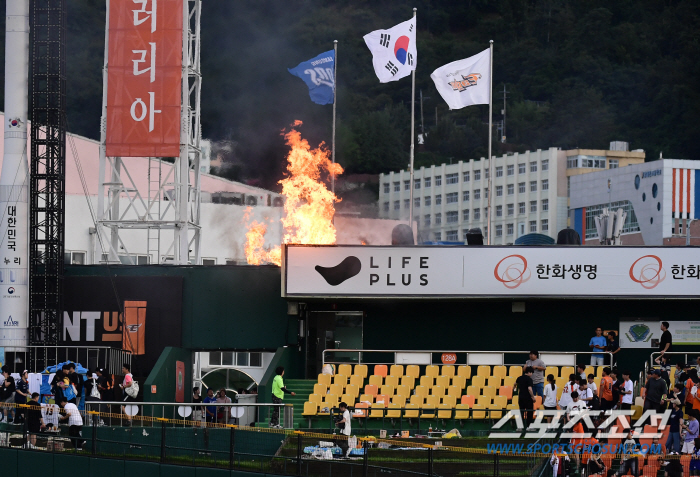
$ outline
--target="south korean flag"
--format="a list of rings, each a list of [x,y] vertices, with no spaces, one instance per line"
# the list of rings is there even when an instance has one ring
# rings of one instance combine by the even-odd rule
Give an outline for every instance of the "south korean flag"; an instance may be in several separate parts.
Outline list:
[[[416,38],[416,16],[409,20],[399,24],[388,30],[376,30],[364,36],[365,41],[373,56],[373,64],[375,72],[381,83],[396,81],[408,75],[416,69],[417,61]]]

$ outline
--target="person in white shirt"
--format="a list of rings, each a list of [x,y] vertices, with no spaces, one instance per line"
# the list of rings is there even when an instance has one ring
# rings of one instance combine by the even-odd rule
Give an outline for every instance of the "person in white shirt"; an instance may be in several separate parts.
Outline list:
[[[571,401],[571,393],[578,390],[578,385],[576,382],[577,374],[570,374],[569,381],[565,385],[559,402],[559,406],[564,410]]]
[[[581,412],[581,410],[586,409],[586,405],[583,401],[579,399],[579,394],[577,391],[573,391],[571,394],[572,401],[566,406],[567,420],[569,420],[572,412]]]
[[[588,388],[588,384],[583,378],[580,382],[578,391],[579,395],[579,399],[584,402],[585,407],[590,407],[592,404],[593,394],[592,390]]]
[[[342,402],[338,405],[341,413],[342,419],[338,420],[336,424],[340,429],[341,435],[349,437],[352,431],[351,428],[351,416],[346,403]],[[343,455],[348,455],[350,450],[347,443],[347,439],[343,439],[339,441],[339,445],[343,451]]]
[[[61,401],[61,406],[67,414],[63,417],[59,418],[59,420],[67,420],[69,425],[69,435],[76,450],[82,450],[83,439],[81,439],[82,433],[83,419],[76,405],[67,401],[64,397]]]
[[[557,409],[557,386],[553,374],[549,374],[547,377],[547,383],[544,389],[544,400],[543,405],[546,411],[551,411]],[[549,416],[547,418],[547,422],[551,422],[553,417]]]
[[[620,386],[620,392],[623,396],[622,397],[621,410],[630,410],[633,403],[633,383],[630,379],[630,374],[627,370],[622,373],[624,381],[624,389]]]
[[[588,374],[587,380],[588,384],[588,389],[590,389],[593,393],[593,395],[598,395],[597,389],[597,385],[596,385],[594,380],[595,378],[594,374],[590,373],[592,374]]]

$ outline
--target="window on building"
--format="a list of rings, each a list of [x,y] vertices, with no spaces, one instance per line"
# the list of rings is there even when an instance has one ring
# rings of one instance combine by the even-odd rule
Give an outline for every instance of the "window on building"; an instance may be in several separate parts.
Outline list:
[[[202,265],[208,265],[206,266],[216,265],[216,258],[202,258]]]
[[[484,178],[486,179],[490,178],[489,177],[490,172],[488,168],[486,169],[484,169]]]
[[[522,182],[518,184],[518,189],[519,193],[525,193],[526,191],[526,183],[524,182]]]
[[[394,182],[393,184],[393,188],[394,192],[400,192],[400,182]]]
[[[226,265],[238,265],[239,263],[240,262],[234,259],[226,259],[225,262]],[[246,262],[242,263],[243,264],[247,264],[247,260]]]
[[[447,212],[446,213],[446,223],[457,223],[459,220],[458,215],[458,211],[449,211]]]
[[[414,189],[420,189],[421,187],[421,180],[419,179],[414,179]]]
[[[446,174],[445,179],[446,177],[446,184],[448,185],[453,184],[457,184],[458,182],[458,174],[456,173],[452,173],[450,174]]]
[[[146,265],[151,262],[150,255],[132,254],[118,254],[118,258],[121,264],[128,265]],[[162,256],[162,264],[167,262],[172,263],[174,258],[171,256]],[[102,262],[109,262],[109,254],[102,254]],[[65,254],[64,259],[65,261]]]
[[[480,181],[481,179],[481,170],[475,170],[474,173],[474,181]]]
[[[408,199],[404,199],[404,209],[408,209],[410,206],[410,200]]]
[[[503,186],[496,186],[496,196],[498,197],[502,197],[503,195]]]
[[[519,163],[518,166],[518,174],[525,174],[526,172],[526,164],[524,163]]]
[[[615,169],[619,167],[619,161],[616,159],[608,159],[609,169]]]
[[[488,195],[489,191],[488,188],[484,188],[484,199],[488,199]]]
[[[499,224],[500,225],[496,225],[496,237],[502,237],[503,233],[503,226]]]
[[[427,177],[425,178],[424,179],[424,188],[431,188],[431,177]]]
[[[216,352],[209,352],[209,366],[225,366],[248,367],[262,367],[262,353],[258,352],[246,352],[218,351]]]
[[[470,180],[470,172],[468,171],[464,172],[463,173],[463,182],[469,182]]]
[[[541,170],[544,171],[548,171],[549,167],[549,160],[547,159],[543,159],[541,162]]]
[[[495,169],[495,177],[503,177],[503,167],[501,166],[497,166]]]
[[[530,162],[530,172],[537,172],[537,162]]]
[[[452,193],[447,193],[446,196],[446,203],[448,204],[453,203],[457,203],[459,199],[458,198],[458,193],[456,192]]]
[[[629,233],[638,232],[640,229],[634,209],[629,201],[625,200],[626,201],[614,201],[609,204],[607,203],[586,207],[586,216],[585,220],[586,226],[586,239],[593,239],[598,238],[597,227],[596,229],[595,218],[601,214],[603,208],[608,208],[616,210],[621,207],[627,214],[621,233],[625,234]]]
[[[514,232],[514,224],[511,223],[506,225],[506,233],[508,236],[512,236]]]
[[[530,201],[530,212],[537,212],[537,201]]]
[[[545,179],[541,181],[541,186],[543,191],[549,189],[549,183],[548,179]]]
[[[442,203],[442,197],[439,193],[438,195],[435,195],[435,205],[441,205]]]
[[[600,156],[577,155],[575,156],[571,156],[567,158],[567,169],[578,168],[587,168],[606,169],[606,156]]]
[[[431,196],[425,196],[424,199],[424,204],[426,207],[430,207],[431,205]]]
[[[442,176],[435,176],[435,183],[436,187],[440,187],[442,183]]]
[[[507,215],[510,216],[514,215],[514,204],[510,203],[512,204],[507,204]]]
[[[441,213],[436,213],[435,216],[435,225],[441,225],[442,222],[441,217]]]
[[[464,209],[463,212],[463,221],[469,221],[470,212],[469,209]]]
[[[406,191],[410,191],[410,180],[405,180],[404,183],[404,190]]]
[[[401,201],[398,200],[394,201],[394,210],[400,210],[400,202]]]
[[[570,197],[570,182],[571,177],[569,175],[567,178],[567,197]]]
[[[481,190],[479,189],[475,189],[474,192],[474,196],[475,200],[479,200],[481,197]]]
[[[449,241],[457,241],[459,240],[458,235],[458,230],[448,230],[450,231],[446,231],[446,240]]]
[[[529,224],[530,227],[529,228],[530,233],[534,233],[537,232],[537,222],[535,221],[530,221]]]
[[[384,202],[383,205],[383,210],[386,212],[390,211],[389,210],[389,202]]]
[[[531,181],[530,184],[530,191],[533,192],[537,191],[537,181]]]
[[[513,176],[514,174],[514,165],[508,165],[507,168],[507,176]]]
[[[496,216],[498,217],[502,217],[503,213],[503,208],[501,205],[497,205],[499,206],[496,206]]]
[[[72,251],[66,250],[64,253],[64,265],[86,265],[86,251]]]
[[[431,224],[431,218],[430,214],[426,214],[424,217],[424,225],[425,227],[429,227]]]
[[[541,231],[544,232],[548,231],[548,219],[542,219],[541,222]]]
[[[543,211],[547,211],[549,210],[549,206],[548,199],[543,199],[542,201],[542,205],[541,210]]]
[[[508,184],[507,187],[507,194],[509,195],[513,195],[514,193],[514,184]]]
[[[518,204],[519,210],[519,214],[525,214],[525,202],[521,202]]]
[[[463,191],[463,201],[469,201],[470,193],[470,191]]]
[[[442,240],[442,236],[441,232],[434,232],[434,240],[436,241],[440,241]]]
[[[473,211],[473,214],[474,220],[480,220],[480,210],[479,208],[475,208]]]
[[[420,198],[418,197],[419,198],[414,198],[414,208],[420,208]]]
[[[386,195],[387,194],[390,192],[390,184],[388,183],[383,183],[383,191]]]

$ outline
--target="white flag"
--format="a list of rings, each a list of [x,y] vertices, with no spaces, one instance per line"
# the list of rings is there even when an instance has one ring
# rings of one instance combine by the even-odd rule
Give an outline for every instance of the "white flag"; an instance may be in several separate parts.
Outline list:
[[[381,83],[385,83],[398,80],[410,74],[416,67],[417,60],[416,39],[416,18],[414,17],[409,20],[399,24],[388,30],[376,30],[364,36],[365,41],[373,56],[373,65],[377,76]]]
[[[490,50],[486,48],[483,52],[468,58],[450,63],[435,70],[431,75],[438,91],[451,109],[457,109],[476,104],[489,104],[490,66]]]

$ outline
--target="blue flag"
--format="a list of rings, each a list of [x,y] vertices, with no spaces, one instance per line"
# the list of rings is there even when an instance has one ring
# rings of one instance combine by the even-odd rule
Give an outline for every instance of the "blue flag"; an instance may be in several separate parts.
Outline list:
[[[294,68],[287,70],[292,74],[301,78],[308,86],[311,100],[317,104],[324,105],[333,103],[334,77],[334,51],[330,50],[321,54],[310,60],[301,63]]]

